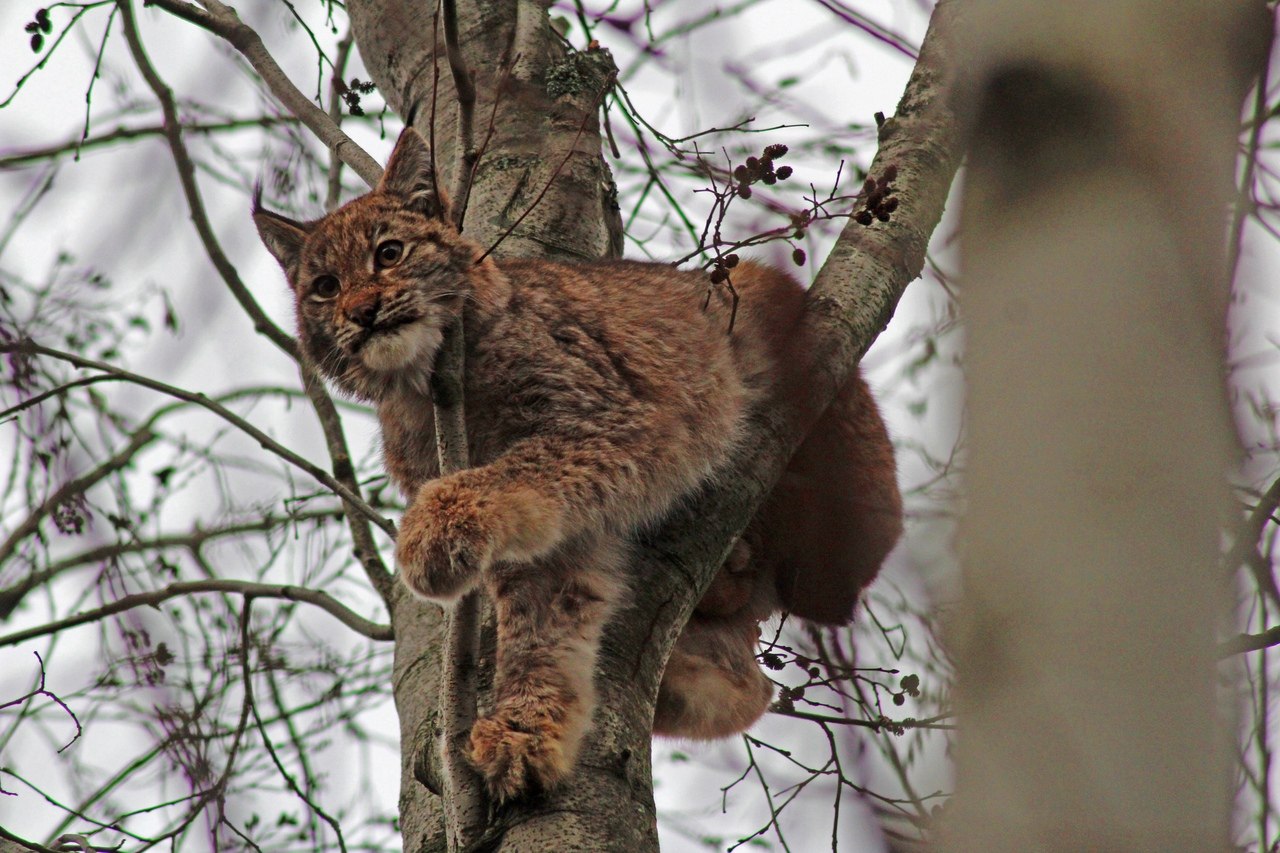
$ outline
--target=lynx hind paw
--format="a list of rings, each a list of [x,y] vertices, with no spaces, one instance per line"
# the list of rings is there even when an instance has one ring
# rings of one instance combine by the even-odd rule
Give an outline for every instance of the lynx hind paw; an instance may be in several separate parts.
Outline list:
[[[535,726],[529,731],[516,727],[513,722],[499,717],[477,719],[471,731],[471,760],[484,779],[491,796],[500,802],[550,790],[566,778],[572,770],[572,759],[565,754],[563,738],[551,723]]]

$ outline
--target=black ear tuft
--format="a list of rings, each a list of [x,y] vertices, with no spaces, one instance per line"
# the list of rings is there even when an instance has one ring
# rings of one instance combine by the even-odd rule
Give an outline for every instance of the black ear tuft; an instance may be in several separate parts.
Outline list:
[[[447,220],[448,204],[446,195],[439,187],[433,164],[432,154],[426,142],[418,131],[410,126],[404,129],[400,135],[377,188],[378,192],[390,193],[403,197],[409,205],[431,218]]]
[[[262,185],[257,183],[254,190],[252,215],[260,237],[265,245],[289,276],[298,263],[303,245],[313,225],[297,222],[264,209],[261,205]]]

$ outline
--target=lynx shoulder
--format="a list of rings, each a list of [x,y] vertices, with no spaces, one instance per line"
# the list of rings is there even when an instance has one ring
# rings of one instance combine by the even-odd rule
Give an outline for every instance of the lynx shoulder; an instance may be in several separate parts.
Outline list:
[[[556,785],[571,772],[594,705],[593,672],[601,629],[626,595],[629,537],[709,479],[739,441],[752,407],[786,405],[805,391],[806,348],[796,335],[805,293],[790,277],[767,267],[743,263],[732,274],[740,302],[731,330],[729,304],[705,299],[705,277],[663,265],[621,261],[569,264],[540,260],[495,261],[448,224],[447,202],[435,189],[430,153],[415,130],[401,135],[378,188],[315,222],[299,223],[257,208],[254,215],[262,239],[284,269],[296,299],[299,342],[306,356],[342,391],[377,406],[387,469],[409,501],[395,549],[400,576],[414,593],[443,602],[479,586],[495,601],[499,648],[494,708],[472,728],[471,758],[498,799]],[[821,622],[844,622],[900,533],[901,509],[891,445],[867,385],[855,376],[820,419],[697,608],[667,665],[655,714],[655,732],[706,739],[744,730],[767,709],[773,687],[753,660],[759,621],[782,609]],[[472,468],[440,477],[436,460],[430,379],[445,331],[459,317],[464,323],[467,429]]]

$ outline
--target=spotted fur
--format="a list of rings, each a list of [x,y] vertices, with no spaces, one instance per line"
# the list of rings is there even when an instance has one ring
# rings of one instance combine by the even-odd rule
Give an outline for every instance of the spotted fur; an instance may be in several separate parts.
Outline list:
[[[662,265],[620,261],[568,264],[539,260],[495,261],[447,224],[447,201],[436,191],[426,144],[414,130],[402,134],[378,188],[313,223],[299,223],[256,208],[258,231],[285,271],[296,297],[299,340],[304,352],[342,391],[377,405],[386,468],[409,499],[395,552],[402,579],[415,593],[442,602],[480,586],[495,602],[498,650],[494,707],[472,728],[471,758],[498,799],[555,786],[571,772],[594,705],[593,673],[601,628],[626,595],[629,538],[709,479],[740,441],[746,416],[755,405],[787,405],[806,392],[803,343],[795,334],[804,291],[784,273],[746,262],[732,273],[741,301],[731,335],[728,304],[706,297],[706,278]],[[752,725],[768,706],[773,686],[754,663],[759,623],[781,608],[822,622],[844,622],[899,534],[901,510],[891,446],[867,386],[855,376],[820,421],[703,599],[676,646],[661,687],[653,728],[663,734],[699,738],[726,736]],[[464,320],[467,430],[472,469],[439,477],[429,384],[444,330],[459,315]]]

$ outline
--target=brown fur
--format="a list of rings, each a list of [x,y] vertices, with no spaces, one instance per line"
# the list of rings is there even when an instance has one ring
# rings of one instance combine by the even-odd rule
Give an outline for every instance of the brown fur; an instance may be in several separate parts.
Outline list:
[[[409,499],[395,552],[403,581],[418,594],[444,602],[480,585],[496,603],[498,646],[494,708],[473,727],[471,757],[497,798],[555,785],[570,773],[593,708],[593,670],[601,629],[625,596],[628,538],[711,477],[739,440],[746,412],[755,405],[786,405],[806,392],[803,343],[794,336],[805,294],[785,273],[744,262],[732,275],[742,301],[730,336],[728,306],[715,298],[704,310],[706,277],[665,266],[622,261],[567,265],[540,260],[476,261],[483,250],[447,225],[447,203],[434,192],[427,146],[412,129],[401,136],[379,188],[316,222],[303,224],[255,209],[260,235],[284,268],[297,297],[299,340],[305,354],[345,392],[377,404],[387,469]],[[698,738],[719,737],[746,729],[767,709],[773,687],[754,662],[759,623],[781,607],[817,621],[844,622],[901,531],[892,448],[865,383],[855,376],[815,428],[703,599],[675,647],[663,679],[653,727],[659,733]],[[442,332],[460,314],[466,334],[465,394],[471,469],[439,477],[429,383]]]

